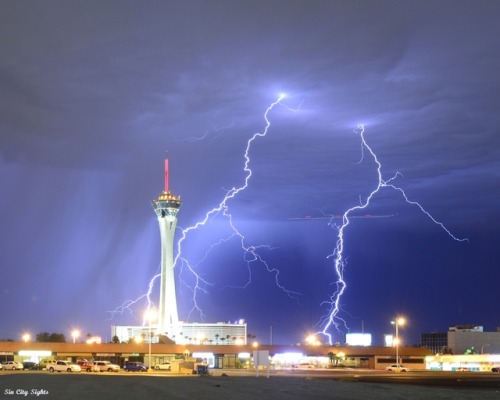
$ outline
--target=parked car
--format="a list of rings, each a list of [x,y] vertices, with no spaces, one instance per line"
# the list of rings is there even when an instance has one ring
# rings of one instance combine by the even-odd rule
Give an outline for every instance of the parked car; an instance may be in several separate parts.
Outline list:
[[[109,361],[95,361],[93,364],[95,368],[102,372],[104,371],[109,372],[119,372],[120,368],[118,365],[110,363]]]
[[[48,367],[51,365],[55,365],[56,364],[56,360],[50,359],[44,359],[39,363],[40,369],[47,369],[48,371]]]
[[[155,369],[158,370],[171,370],[171,363],[169,362],[166,362],[159,364],[155,366]]]
[[[310,369],[314,368],[314,365],[310,363],[299,363],[301,364],[296,364],[292,365],[292,368],[303,369]]]
[[[140,362],[128,361],[126,361],[124,366],[124,370],[128,372],[147,372],[149,367]]]
[[[400,364],[392,364],[394,365],[387,366],[385,369],[386,371],[395,372],[406,372],[410,371],[410,369]]]
[[[24,365],[19,362],[15,361],[8,361],[3,363],[3,369],[8,370],[23,370],[24,367],[22,366]]]
[[[492,368],[491,371],[494,372],[500,372],[500,366],[496,366]]]
[[[24,370],[37,370],[41,369],[40,365],[38,363],[30,361],[24,361],[23,364]]]
[[[89,372],[99,372],[100,370],[94,363],[90,362],[87,360],[80,360],[76,362],[80,367],[82,371]]]
[[[47,367],[48,371],[52,373],[56,371],[59,372],[81,372],[81,370],[80,366],[71,362],[62,360],[58,360],[55,364],[52,364]]]

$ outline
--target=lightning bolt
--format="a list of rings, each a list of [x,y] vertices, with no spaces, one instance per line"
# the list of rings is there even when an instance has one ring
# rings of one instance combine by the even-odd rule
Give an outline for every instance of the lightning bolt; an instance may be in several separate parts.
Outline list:
[[[213,124],[212,129],[205,130],[204,134],[198,137],[190,137],[183,140],[184,141],[191,143],[204,140],[210,136],[212,132],[216,133],[216,134],[212,139],[212,140],[220,136],[221,132],[228,129],[232,128],[235,124],[234,122],[226,126],[218,127],[214,126]]]
[[[177,248],[176,257],[174,261],[174,266],[182,268],[187,268],[190,274],[194,276],[195,282],[191,289],[193,293],[193,307],[190,314],[196,311],[203,317],[203,312],[197,300],[198,294],[202,293],[207,294],[206,286],[212,284],[200,276],[196,271],[196,267],[190,264],[186,257],[183,256],[183,245],[190,232],[197,230],[207,225],[208,222],[217,216],[221,215],[226,219],[232,233],[230,236],[215,243],[209,248],[203,259],[207,257],[209,252],[215,247],[231,239],[236,238],[239,240],[244,256],[248,271],[248,281],[241,287],[244,288],[251,284],[252,276],[251,264],[257,262],[264,266],[269,273],[273,275],[277,287],[291,297],[296,297],[299,293],[286,289],[280,282],[279,277],[280,271],[276,268],[270,266],[260,254],[259,250],[264,249],[271,250],[272,248],[267,245],[251,245],[246,243],[246,239],[244,235],[235,225],[233,219],[228,203],[248,187],[252,175],[250,153],[252,145],[257,139],[267,136],[271,123],[269,119],[269,113],[285,98],[285,94],[280,94],[276,101],[275,101],[268,106],[264,114],[265,126],[262,132],[256,132],[248,139],[244,153],[244,165],[243,169],[245,176],[243,183],[237,187],[235,186],[228,190],[217,206],[207,212],[202,220],[190,227],[182,229],[180,238],[177,243]],[[289,107],[285,106],[287,109],[291,110]]]
[[[235,186],[226,192],[224,196],[217,206],[207,212],[202,220],[187,228],[182,229],[177,245],[176,256],[174,260],[174,267],[180,267],[181,273],[185,269],[195,278],[192,286],[185,284],[192,292],[193,307],[189,313],[188,317],[194,312],[199,313],[200,317],[204,317],[202,309],[198,302],[199,294],[208,294],[207,287],[214,285],[197,273],[197,267],[208,258],[209,254],[214,248],[223,244],[237,237],[241,246],[248,271],[248,280],[241,288],[247,287],[251,283],[252,277],[251,264],[257,262],[264,266],[267,271],[273,275],[277,287],[294,299],[299,293],[287,289],[280,283],[279,278],[280,271],[276,268],[270,266],[261,255],[259,251],[263,249],[272,250],[271,246],[265,245],[247,245],[245,235],[235,226],[228,203],[248,187],[252,175],[250,154],[252,145],[257,139],[267,136],[271,123],[269,119],[269,114],[277,105],[281,105],[291,111],[297,111],[283,104],[282,101],[286,94],[280,94],[276,100],[268,106],[264,114],[265,126],[262,132],[256,132],[248,139],[244,153],[244,165],[243,169],[245,176],[243,183],[239,186]],[[232,233],[228,236],[211,245],[204,255],[196,264],[192,264],[183,254],[183,245],[188,238],[189,234],[205,226],[213,219],[220,215],[226,219]],[[150,281],[148,291],[134,300],[127,300],[114,310],[109,312],[112,318],[116,313],[122,314],[125,310],[133,314],[131,307],[146,299],[148,309],[154,306],[151,296],[155,281],[162,275],[157,273]],[[193,141],[201,140],[208,136],[209,130],[201,137],[189,139]]]
[[[365,139],[365,129],[363,125],[359,125],[355,131],[360,134],[361,142],[361,151],[362,155],[359,163],[363,162],[364,154],[364,150],[368,151],[377,166],[377,171],[378,181],[376,186],[370,193],[364,201],[360,199],[360,204],[349,208],[342,216],[342,224],[339,226],[333,223],[333,217],[328,224],[338,229],[338,233],[336,245],[333,251],[327,258],[333,258],[335,273],[338,279],[334,284],[335,289],[329,300],[322,303],[322,306],[327,305],[329,310],[328,315],[321,320],[320,324],[323,328],[320,333],[326,336],[330,345],[332,342],[332,336],[328,331],[333,327],[337,332],[341,333],[342,327],[348,330],[345,320],[338,316],[340,309],[340,300],[347,287],[344,277],[344,272],[347,262],[344,256],[344,234],[350,223],[353,213],[365,209],[369,206],[372,199],[377,193],[383,189],[391,189],[400,193],[406,203],[415,206],[435,224],[444,230],[453,240],[461,242],[469,240],[466,238],[458,238],[449,231],[444,224],[437,220],[419,203],[410,199],[402,188],[394,184],[397,177],[402,175],[398,172],[390,178],[385,180],[382,174],[382,165],[374,152]]]
[[[137,304],[141,303],[145,299],[147,303],[146,314],[150,309],[154,309],[155,305],[151,298],[152,292],[154,287],[154,283],[157,279],[161,277],[161,273],[156,273],[150,281],[148,285],[148,291],[145,293],[134,299],[128,299],[124,301],[121,305],[117,307],[113,310],[106,312],[111,315],[108,320],[112,320],[116,314],[123,314],[126,310],[130,316],[134,316],[132,307]],[[144,318],[141,324],[145,325],[146,322]]]

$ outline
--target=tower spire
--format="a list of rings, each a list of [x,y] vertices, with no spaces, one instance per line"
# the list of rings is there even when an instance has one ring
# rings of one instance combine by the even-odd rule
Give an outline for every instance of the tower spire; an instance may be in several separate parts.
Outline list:
[[[165,159],[165,169],[164,184],[165,192],[168,193],[169,193],[169,161],[167,156]]]

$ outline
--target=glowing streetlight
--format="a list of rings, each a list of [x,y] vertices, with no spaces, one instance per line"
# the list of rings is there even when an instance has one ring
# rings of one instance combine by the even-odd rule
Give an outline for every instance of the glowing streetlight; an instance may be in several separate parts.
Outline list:
[[[29,333],[25,333],[24,335],[23,333],[22,339],[25,343],[30,341],[31,337]]]
[[[305,342],[306,340],[306,345],[317,346],[321,345],[321,343],[317,338],[315,335],[310,335],[306,337]]]
[[[151,354],[152,334],[152,321],[156,320],[157,316],[157,314],[156,310],[152,309],[148,309],[145,314],[145,319],[148,321],[149,325],[149,357],[148,370],[150,370],[152,366],[151,365],[152,356]]]
[[[143,338],[140,334],[138,337],[137,335],[134,339],[137,344],[139,344],[143,342]]]
[[[80,336],[80,331],[75,329],[71,333],[71,335],[73,339],[73,343],[76,343],[76,339]]]
[[[398,317],[393,321],[390,323],[395,325],[395,338],[393,341],[393,345],[397,346],[396,347],[396,363],[398,366],[400,365],[399,360],[399,347],[400,343],[398,327],[403,325],[407,322],[406,321],[403,317]]]

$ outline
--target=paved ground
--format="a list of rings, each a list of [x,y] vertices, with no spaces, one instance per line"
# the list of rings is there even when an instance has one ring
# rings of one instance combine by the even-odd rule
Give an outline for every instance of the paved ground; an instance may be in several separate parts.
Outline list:
[[[106,374],[32,374],[26,373],[0,374],[0,399],[38,398],[54,400],[62,399],[77,400],[87,399],[92,400],[173,399],[234,400],[300,400],[314,399],[365,400],[439,400],[443,399],[466,400],[500,400],[500,389],[447,388],[407,385],[343,381],[297,377],[274,377],[202,376],[176,377],[168,376],[146,376],[142,373],[129,376]]]

